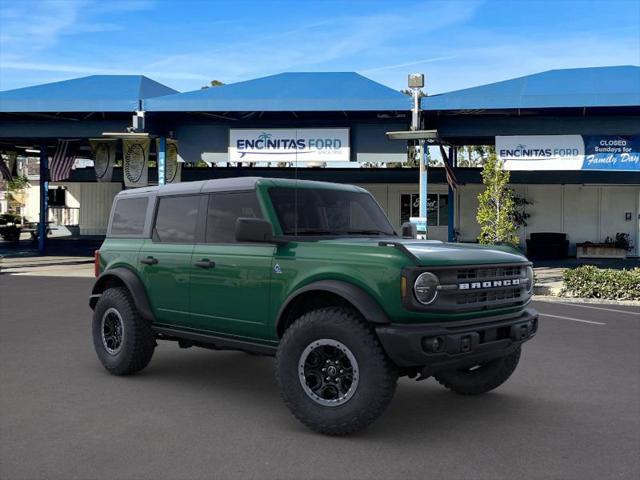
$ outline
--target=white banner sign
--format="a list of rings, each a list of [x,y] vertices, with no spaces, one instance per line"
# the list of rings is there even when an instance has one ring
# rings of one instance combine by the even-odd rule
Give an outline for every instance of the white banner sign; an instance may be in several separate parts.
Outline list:
[[[326,128],[324,129],[230,129],[229,156],[228,162],[319,162],[350,161],[349,128]]]
[[[496,136],[496,155],[503,161],[505,170],[580,170],[583,164],[585,149],[582,135],[535,135],[533,136]]]
[[[140,187],[148,185],[148,158],[149,154],[150,140],[148,139],[123,139],[123,149],[124,165],[123,170],[125,187]]]

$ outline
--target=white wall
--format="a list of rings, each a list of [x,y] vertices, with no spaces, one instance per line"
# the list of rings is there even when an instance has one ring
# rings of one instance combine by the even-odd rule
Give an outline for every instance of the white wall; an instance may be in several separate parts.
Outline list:
[[[114,197],[121,191],[121,185],[118,183],[78,183],[80,190],[79,196],[80,202],[80,207],[79,226],[81,235],[105,235],[109,216]]]
[[[570,243],[570,255],[575,254],[575,244],[587,241],[598,242],[604,241],[607,236],[614,237],[617,232],[629,233],[636,248],[632,255],[639,255],[640,231],[639,222],[640,186],[554,185],[511,185],[517,193],[533,203],[524,209],[531,215],[527,220],[527,225],[519,231],[522,246],[532,232],[566,232]],[[458,188],[458,205],[456,223],[462,241],[470,241],[476,238],[479,232],[479,227],[475,219],[478,204],[477,196],[482,190],[482,185],[465,185]],[[625,219],[625,212],[631,212],[631,221]]]

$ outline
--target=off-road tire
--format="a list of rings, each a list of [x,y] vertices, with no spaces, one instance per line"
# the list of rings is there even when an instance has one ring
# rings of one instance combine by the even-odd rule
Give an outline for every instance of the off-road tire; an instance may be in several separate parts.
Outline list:
[[[155,338],[150,323],[141,317],[128,290],[122,287],[107,289],[101,296],[95,306],[92,325],[93,344],[99,359],[104,367],[111,373],[115,375],[129,375],[140,371],[146,367],[151,359],[155,346]],[[119,351],[115,354],[110,354],[103,343],[102,334],[102,317],[109,308],[116,310],[122,319],[124,333]]]
[[[296,418],[306,426],[319,433],[338,436],[350,434],[367,426],[379,417],[386,409],[394,395],[398,376],[396,369],[384,352],[372,330],[357,312],[346,308],[330,307],[311,311],[301,316],[285,331],[277,352],[275,362],[276,379],[284,402]],[[351,397],[344,404],[328,406],[322,405],[313,400],[304,390],[299,375],[299,363],[306,348],[319,339],[329,339],[342,343],[354,356],[358,365],[358,383]]]
[[[468,369],[442,372],[433,376],[443,386],[459,394],[466,395],[476,395],[488,392],[500,386],[510,377],[517,367],[521,354],[521,349],[519,348],[509,355],[488,362],[472,370]]]

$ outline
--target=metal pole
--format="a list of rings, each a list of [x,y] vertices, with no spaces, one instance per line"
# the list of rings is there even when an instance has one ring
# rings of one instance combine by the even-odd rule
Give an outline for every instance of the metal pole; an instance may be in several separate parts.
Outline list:
[[[454,207],[454,193],[451,185],[448,185],[448,209],[447,213],[448,219],[448,241],[453,243],[455,234],[454,223],[455,212]],[[456,157],[457,153],[456,147],[450,147],[449,152],[449,159],[451,163],[451,167],[455,168],[457,161]]]
[[[418,233],[418,238],[426,238],[427,196],[427,152],[424,140],[420,140],[417,147],[418,151],[416,152],[419,163],[419,217],[424,218],[425,220],[425,233]],[[419,112],[420,102],[419,98],[420,92],[420,88],[412,88],[413,105],[411,130],[418,130],[420,126],[419,123]]]
[[[48,158],[46,148],[46,144],[43,143],[40,147],[40,164],[39,169],[40,177],[39,181],[40,185],[40,206],[38,232],[38,249],[40,254],[44,254],[46,249],[47,228],[48,222],[48,177],[49,173]]]
[[[158,185],[165,185],[166,181],[166,137],[160,137],[158,144],[157,160],[158,180]]]
[[[419,216],[425,218],[427,217],[427,166],[428,156],[427,147],[423,139],[419,141],[419,149],[420,150],[419,157],[420,176],[419,195],[420,201],[419,210]]]

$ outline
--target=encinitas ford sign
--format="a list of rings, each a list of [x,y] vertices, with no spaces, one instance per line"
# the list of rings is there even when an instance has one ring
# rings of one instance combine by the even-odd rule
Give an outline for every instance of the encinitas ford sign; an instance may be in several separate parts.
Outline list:
[[[584,142],[581,135],[540,135],[538,136],[496,136],[496,153],[500,159],[504,161],[504,167],[508,170],[580,170],[584,159]]]
[[[316,161],[321,162],[350,161],[349,128],[327,128],[323,129],[230,129],[229,162],[305,162]]]
[[[505,169],[510,170],[603,170],[640,171],[640,136],[582,135],[541,135],[537,136],[496,136],[496,154],[504,163]]]

